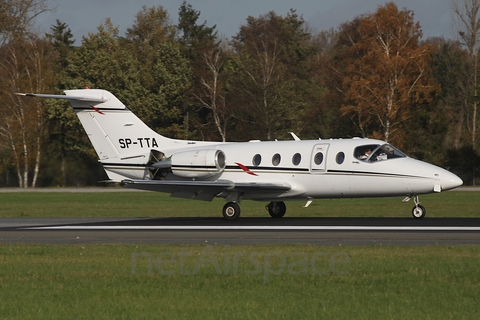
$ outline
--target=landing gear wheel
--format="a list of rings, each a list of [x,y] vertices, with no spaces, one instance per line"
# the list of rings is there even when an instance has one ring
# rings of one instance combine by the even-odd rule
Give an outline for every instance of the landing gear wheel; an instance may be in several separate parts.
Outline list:
[[[285,215],[286,211],[286,206],[284,202],[280,201],[276,202],[270,202],[266,207],[266,208],[273,219],[274,218],[281,218]]]
[[[240,206],[236,203],[233,202],[229,202],[225,204],[223,208],[223,215],[225,219],[231,221],[236,220],[239,218],[240,214]]]
[[[418,204],[413,208],[412,213],[413,217],[417,219],[421,219],[425,217],[426,213],[426,210],[422,205]]]

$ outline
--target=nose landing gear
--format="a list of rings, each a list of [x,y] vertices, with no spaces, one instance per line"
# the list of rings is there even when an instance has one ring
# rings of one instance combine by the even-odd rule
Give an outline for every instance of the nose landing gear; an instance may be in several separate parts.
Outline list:
[[[412,213],[413,217],[417,219],[421,219],[425,217],[426,213],[426,210],[422,205],[418,204],[412,209]]]
[[[415,195],[414,198],[415,207],[412,209],[412,213],[413,217],[417,219],[421,219],[425,217],[426,213],[426,209],[420,203],[418,195]],[[403,202],[408,202],[411,198],[412,197],[408,197],[404,199]]]

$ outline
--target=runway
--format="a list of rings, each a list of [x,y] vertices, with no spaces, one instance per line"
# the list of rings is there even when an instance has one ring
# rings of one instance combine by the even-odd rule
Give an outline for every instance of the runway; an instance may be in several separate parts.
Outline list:
[[[103,218],[53,219],[0,219],[0,243],[79,244],[113,243],[174,244],[218,244],[227,245],[250,244],[306,244],[329,245],[443,245],[480,244],[480,218],[426,218],[422,220],[416,220],[412,218],[284,218],[280,219],[264,218],[242,218],[233,222],[226,221],[221,218],[139,218],[125,219]]]

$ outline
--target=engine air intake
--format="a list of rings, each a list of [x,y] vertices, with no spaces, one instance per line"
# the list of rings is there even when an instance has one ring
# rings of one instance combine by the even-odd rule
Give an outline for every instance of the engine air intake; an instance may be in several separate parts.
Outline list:
[[[215,149],[207,149],[205,150],[198,150],[176,153],[172,155],[171,160],[172,172],[178,176],[188,178],[205,178],[217,175],[223,172],[226,166],[226,157],[223,151]]]

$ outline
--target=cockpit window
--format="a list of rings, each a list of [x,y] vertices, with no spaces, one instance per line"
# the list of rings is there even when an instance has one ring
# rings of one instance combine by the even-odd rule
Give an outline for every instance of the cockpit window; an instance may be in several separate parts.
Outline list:
[[[355,149],[354,153],[355,157],[361,160],[367,160],[370,156],[373,153],[371,152],[375,150],[380,146],[377,144],[373,145],[370,145],[360,146]]]
[[[390,159],[407,157],[403,152],[402,152],[396,148],[389,144],[385,144],[383,145],[370,145],[360,146],[355,149],[354,153],[355,157],[361,160],[369,162],[381,161]]]

